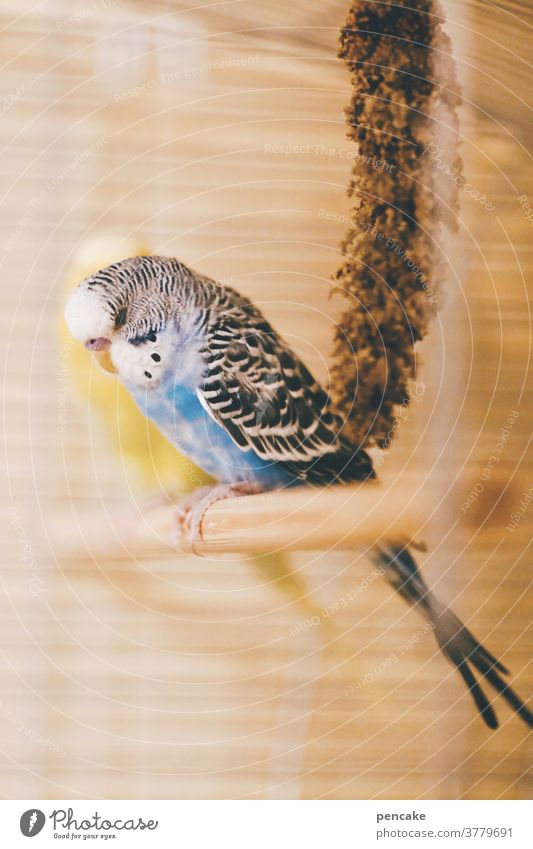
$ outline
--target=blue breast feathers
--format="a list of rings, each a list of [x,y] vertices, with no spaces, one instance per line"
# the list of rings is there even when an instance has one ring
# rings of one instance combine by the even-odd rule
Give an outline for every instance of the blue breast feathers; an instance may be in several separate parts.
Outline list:
[[[158,387],[130,388],[132,393],[143,414],[152,420],[177,450],[218,481],[226,483],[249,481],[257,483],[265,490],[293,484],[295,479],[280,464],[264,460],[252,450],[244,451],[235,444],[225,429],[213,419],[202,405],[194,388],[174,382],[170,377]]]

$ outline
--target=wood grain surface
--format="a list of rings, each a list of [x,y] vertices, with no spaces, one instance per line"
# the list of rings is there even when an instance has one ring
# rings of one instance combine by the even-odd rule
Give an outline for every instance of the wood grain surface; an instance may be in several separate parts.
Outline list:
[[[344,136],[343,108],[349,97],[349,79],[334,50],[347,5],[339,0],[199,3],[57,0],[38,5],[7,0],[2,5],[0,108],[2,112],[0,341],[4,371],[0,653],[0,793],[7,798],[522,798],[530,796],[531,751],[525,727],[498,703],[503,727],[491,734],[478,719],[459,678],[438,653],[422,622],[373,575],[374,565],[359,552],[313,550],[291,554],[292,590],[276,574],[240,556],[182,557],[169,550],[152,557],[112,539],[120,523],[136,522],[148,499],[123,457],[112,451],[97,415],[70,389],[65,368],[72,349],[57,337],[66,275],[84,246],[140,239],[156,252],[172,255],[251,294],[327,386],[333,322],[339,306],[331,285],[349,209],[344,191],[352,152]],[[420,555],[429,581],[512,671],[515,685],[526,698],[532,691],[530,623],[531,537],[533,466],[530,447],[532,405],[530,297],[533,241],[525,203],[533,204],[531,157],[531,78],[533,9],[526,1],[445,3],[464,90],[461,130],[466,179],[458,234],[442,242],[450,264],[449,283],[432,336],[420,348],[419,398],[400,419],[393,451],[375,459],[386,491],[424,493],[427,553]]]

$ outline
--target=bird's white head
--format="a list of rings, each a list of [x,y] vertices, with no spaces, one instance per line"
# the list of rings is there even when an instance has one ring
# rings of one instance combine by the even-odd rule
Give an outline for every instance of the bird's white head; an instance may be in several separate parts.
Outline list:
[[[98,362],[105,370],[117,372],[124,382],[139,386],[155,385],[160,381],[169,365],[170,354],[176,327],[184,310],[184,304],[190,305],[193,288],[194,274],[175,259],[153,257],[133,257],[105,268],[83,281],[69,297],[65,310],[66,323],[73,337],[94,353]]]
[[[65,321],[72,336],[91,350],[102,350],[110,343],[114,328],[114,321],[97,291],[84,282],[74,290],[66,304],[65,311]]]

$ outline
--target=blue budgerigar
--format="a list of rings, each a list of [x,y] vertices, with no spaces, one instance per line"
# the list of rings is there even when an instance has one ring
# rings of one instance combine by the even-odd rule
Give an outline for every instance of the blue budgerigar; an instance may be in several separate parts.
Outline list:
[[[99,357],[104,357],[135,399],[141,410],[179,450],[219,482],[207,492],[204,488],[186,513],[191,535],[201,535],[201,519],[208,505],[217,499],[304,484],[331,485],[375,478],[370,457],[362,448],[350,444],[342,433],[342,423],[325,391],[316,382],[310,372],[249,299],[168,257],[134,257],[109,266],[83,281],[68,299],[65,316],[71,334]],[[528,725],[533,725],[533,714],[502,677],[508,671],[428,589],[408,549],[382,545],[373,552],[393,587],[431,622],[440,648],[457,667],[488,727],[499,725],[493,708],[477,680],[473,669],[497,690]]]

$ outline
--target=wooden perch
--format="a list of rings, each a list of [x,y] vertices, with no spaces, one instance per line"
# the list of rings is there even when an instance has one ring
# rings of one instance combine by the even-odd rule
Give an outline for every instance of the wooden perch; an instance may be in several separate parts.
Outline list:
[[[372,484],[347,487],[340,486],[323,489],[303,487],[297,490],[271,493],[218,502],[207,511],[203,524],[203,553],[228,552],[266,552],[274,549],[303,550],[351,549],[365,547],[379,539],[389,538],[410,540],[420,533],[420,523],[405,514],[405,501],[398,493],[394,494]],[[167,513],[163,528],[170,531]]]
[[[424,523],[418,497],[410,499],[404,489],[368,484],[353,486],[339,486],[322,489],[303,487],[289,491],[279,491],[217,502],[207,510],[203,523],[203,542],[197,546],[198,553],[209,555],[225,553],[267,553],[280,550],[346,550],[363,549],[376,542],[383,541],[413,542],[423,533]],[[88,527],[82,517],[78,516],[85,546],[94,557],[127,553],[133,556],[168,554],[170,548],[187,551],[186,544],[178,539],[175,507],[170,503],[142,509],[139,515],[115,520],[107,513],[106,518],[110,524],[109,533],[104,533],[100,516],[98,528]],[[59,534],[63,548],[79,551],[80,539],[66,541],[64,531]]]

